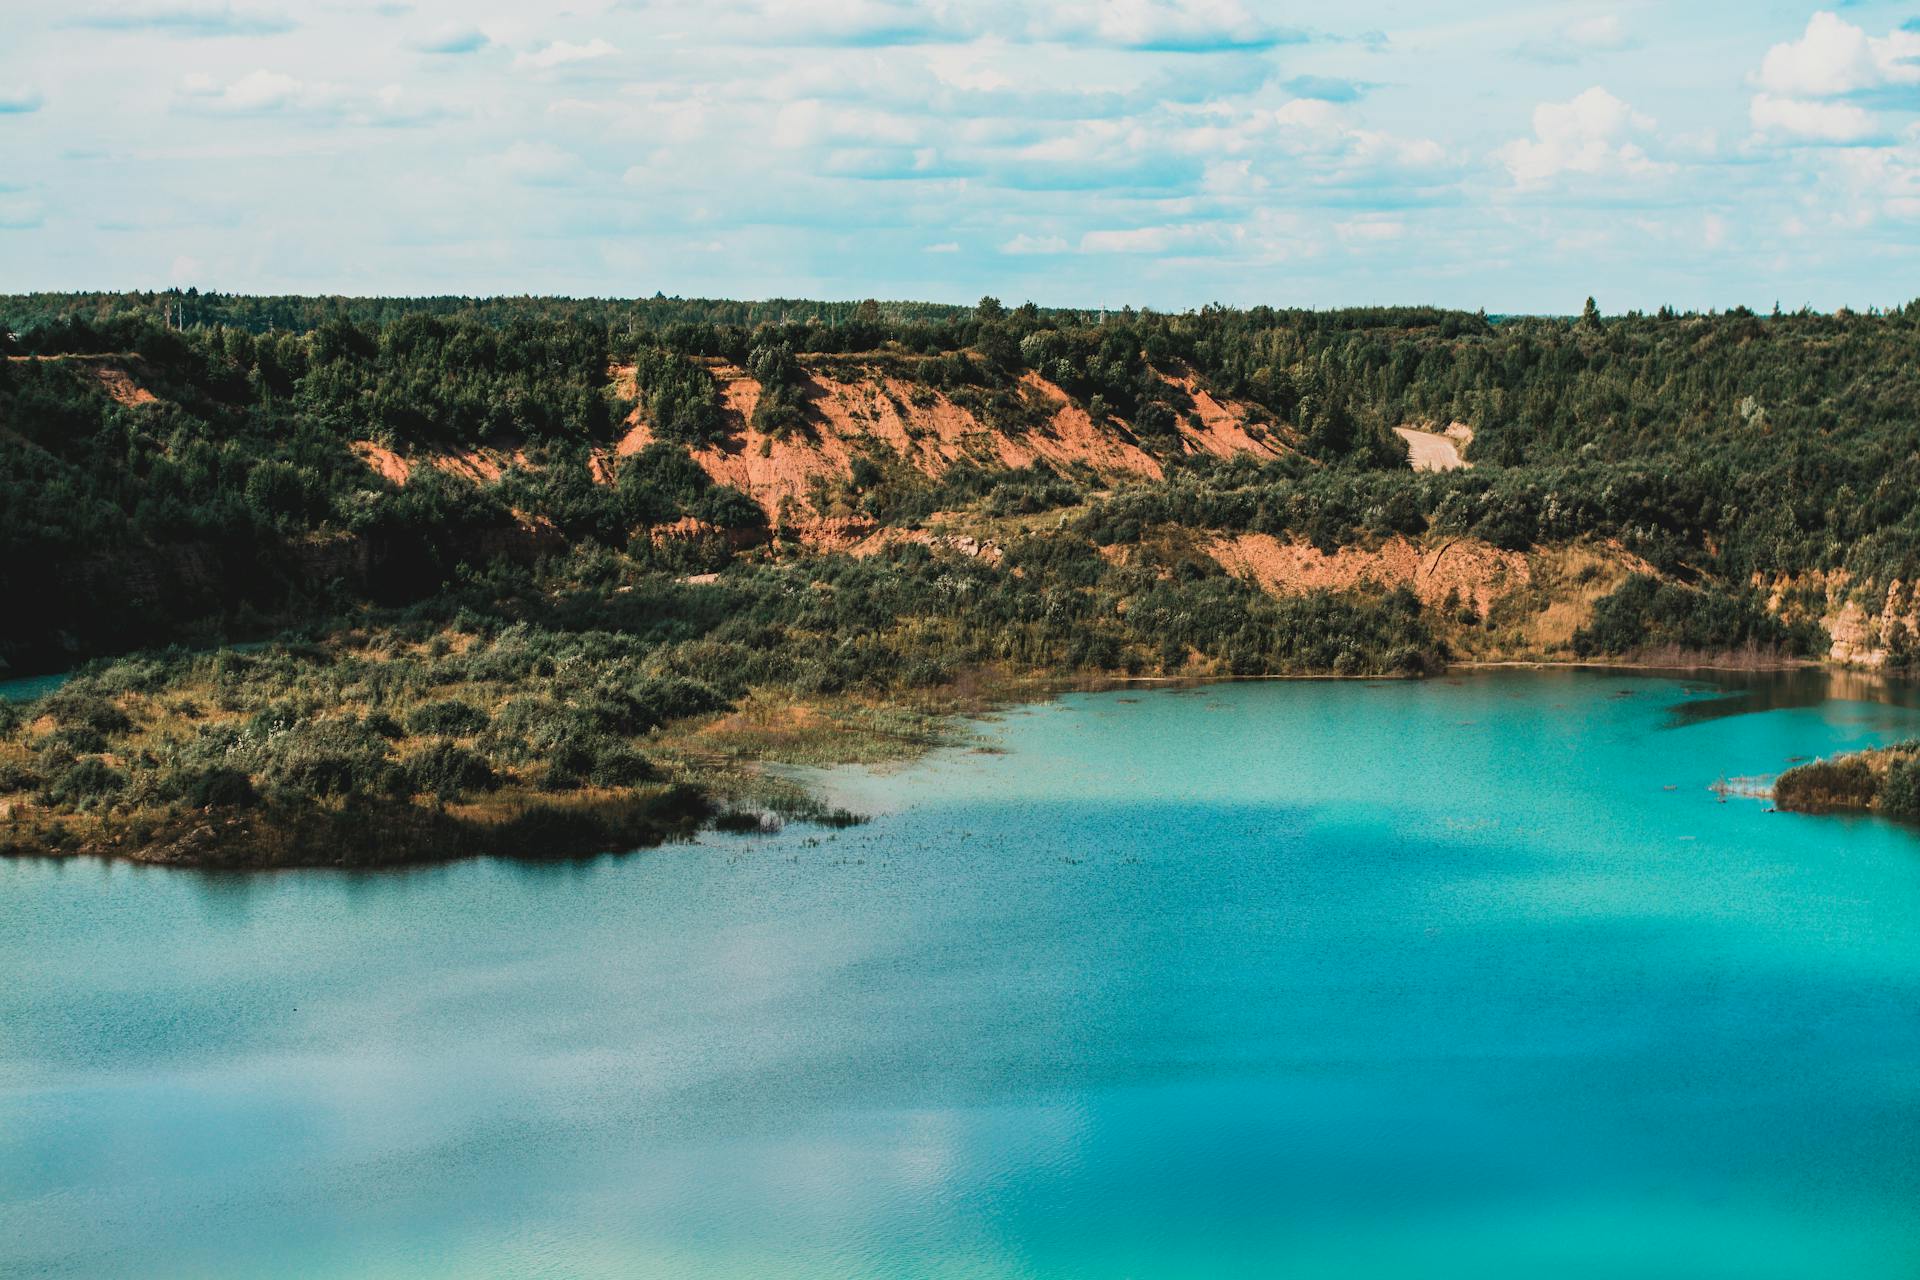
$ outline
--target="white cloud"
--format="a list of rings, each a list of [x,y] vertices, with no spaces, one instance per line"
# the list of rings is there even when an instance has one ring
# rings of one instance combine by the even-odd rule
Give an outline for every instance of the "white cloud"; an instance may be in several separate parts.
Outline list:
[[[1651,131],[1655,122],[1597,85],[1564,103],[1539,103],[1533,114],[1534,137],[1514,140],[1498,153],[1521,189],[1541,188],[1562,174],[1603,175],[1644,175],[1662,170],[1632,138]]]
[[[565,65],[602,58],[619,53],[618,49],[604,38],[594,37],[583,45],[563,40],[554,41],[536,50],[517,55],[513,65],[518,69],[548,70]]]
[[[46,98],[40,116],[0,114],[0,138],[23,145],[8,219],[41,227],[6,233],[25,288],[100,269],[158,281],[175,252],[212,262],[219,284],[364,290],[619,289],[847,296],[1005,291],[1010,273],[1040,301],[1347,300],[1417,296],[1507,310],[1583,298],[1602,269],[1610,295],[1636,304],[1745,302],[1791,215],[1810,242],[1778,286],[1799,298],[1885,302],[1904,276],[1872,258],[1920,263],[1916,144],[1902,130],[1920,111],[1896,18],[1834,0],[1713,25],[1676,7],[1621,0],[1543,6],[1496,0],[1465,18],[1445,7],[1358,0],[1331,13],[1267,0],[700,0],[567,0],[565,7],[465,5],[458,0],[68,0],[64,12],[114,13],[112,35],[73,31],[60,6],[0,3],[21,13],[23,62],[0,68],[2,110]],[[72,215],[110,154],[167,159],[142,171],[156,209],[202,209],[209,189],[227,193],[221,229],[138,238]],[[1329,34],[1273,54],[1293,22],[1325,25]],[[442,123],[413,137],[361,128],[430,118]],[[1564,260],[1560,240],[1605,245],[1605,259]],[[226,15],[279,12],[295,38]],[[237,188],[217,166],[239,155],[259,180]],[[344,228],[336,210],[378,204],[383,217]],[[1877,229],[1842,238],[1838,220],[1863,210]],[[1527,61],[1516,43],[1535,35],[1555,56]],[[313,247],[289,259],[272,240],[298,234]],[[141,103],[171,105],[168,119],[141,119]],[[1392,40],[1353,38],[1389,26]]]
[[[985,93],[1011,88],[1014,82],[995,65],[1000,46],[998,41],[981,41],[969,45],[940,48],[926,54],[927,66],[941,84],[961,90]]]
[[[1758,135],[1792,143],[1856,144],[1880,138],[1888,132],[1886,125],[1864,106],[1839,99],[1920,84],[1920,31],[1896,29],[1883,37],[1874,37],[1829,11],[1816,12],[1800,39],[1772,46],[1754,78],[1761,90],[1750,100],[1750,119]]]
[[[1863,30],[1829,11],[1816,12],[1799,40],[1774,45],[1765,56],[1757,80],[1762,89],[1786,97],[1831,97],[1892,85],[1920,84],[1920,32],[1896,29],[1883,38],[1868,37]]]
[[[226,0],[120,0],[85,8],[65,19],[65,25],[97,30],[134,33],[153,32],[186,37],[223,37],[272,35],[292,30],[296,23],[278,11],[247,6],[238,7]]]
[[[1296,98],[1277,109],[1274,114],[1275,122],[1283,126],[1327,133],[1344,130],[1346,117],[1342,108],[1336,104],[1325,100],[1309,98]]]
[[[41,226],[45,219],[44,207],[38,199],[21,194],[13,194],[0,189],[0,230],[29,230]]]
[[[300,79],[284,73],[257,69],[223,85],[204,73],[191,73],[182,82],[182,94],[204,109],[241,114],[273,112],[297,105],[304,100],[311,101],[313,96]]]
[[[412,41],[410,46],[418,52],[445,55],[456,55],[477,52],[487,47],[491,42],[488,36],[477,27],[459,23],[447,23]]]
[[[1085,232],[1080,241],[1080,251],[1086,253],[1133,254],[1164,254],[1175,250],[1189,248],[1218,239],[1214,228],[1188,225],[1166,225],[1117,230],[1100,230]]]
[[[307,82],[287,73],[258,69],[224,83],[203,72],[184,76],[174,101],[187,112],[210,115],[303,117],[319,121],[376,126],[414,125],[439,118],[445,113],[435,105],[420,100],[397,84],[371,89]]]
[[[1869,217],[1883,216],[1903,221],[1920,220],[1920,124],[1910,126],[1897,144],[1883,147],[1855,148],[1830,155],[1831,171],[1845,205]]]
[[[482,169],[526,186],[555,186],[579,176],[582,168],[580,157],[546,142],[516,142],[501,154],[491,155],[482,164]]]
[[[830,104],[815,100],[801,100],[782,107],[775,117],[772,139],[776,146],[793,148],[829,145],[878,145],[909,146],[921,140],[921,130],[915,122],[890,112]]]
[[[1579,20],[1546,34],[1528,39],[1519,45],[1517,53],[1536,61],[1557,64],[1577,63],[1592,54],[1616,52],[1636,47],[1637,43],[1617,14],[1604,14]]]
[[[702,33],[735,45],[863,49],[951,45],[965,47],[993,42],[1142,52],[1209,53],[1262,50],[1307,39],[1306,31],[1271,19],[1267,0],[1054,0],[1036,5],[1025,0],[706,0],[695,12]],[[668,19],[677,5],[637,3],[625,7],[649,9],[651,17]]]
[[[1335,233],[1343,243],[1355,244],[1382,243],[1402,240],[1407,233],[1407,224],[1399,218],[1381,215],[1369,215],[1346,220],[1335,224]]]
[[[1566,30],[1568,42],[1583,49],[1598,51],[1620,50],[1631,46],[1632,42],[1620,17],[1614,13],[1578,21]]]
[[[0,115],[15,114],[27,114],[39,111],[44,104],[44,95],[36,88],[26,85],[18,85],[11,88],[0,89]]]
[[[1362,127],[1350,108],[1320,99],[1296,98],[1274,108],[1211,105],[1187,114],[1192,123],[1167,135],[1174,150],[1204,159],[1203,190],[1218,197],[1256,198],[1280,191],[1383,189],[1426,186],[1451,178],[1446,149],[1432,139],[1404,137]]]
[[[1035,236],[1021,232],[1000,246],[1001,253],[1012,255],[1045,255],[1065,253],[1071,248],[1066,240],[1058,236]]]
[[[923,44],[965,38],[977,33],[980,24],[969,6],[950,3],[923,4],[916,0],[707,0],[702,7],[703,23],[728,33],[733,40],[754,44],[860,48]]]
[[[1238,48],[1263,48],[1304,38],[1298,31],[1267,21],[1238,0],[1098,0],[1057,6],[1044,17],[1033,20],[1031,30],[1037,38],[1067,41],[1089,41],[1123,48],[1180,51],[1215,51]]]
[[[1750,107],[1750,118],[1754,128],[1764,134],[1782,135],[1799,140],[1833,143],[1852,143],[1868,139],[1881,132],[1878,123],[1870,113],[1850,103],[1813,101],[1760,93],[1753,98]]]

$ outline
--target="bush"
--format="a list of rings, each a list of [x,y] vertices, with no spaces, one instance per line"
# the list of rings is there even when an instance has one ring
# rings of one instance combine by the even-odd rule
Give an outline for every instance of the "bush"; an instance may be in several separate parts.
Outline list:
[[[364,718],[364,723],[369,730],[388,740],[398,740],[406,737],[406,731],[394,717],[385,712],[372,712]]]
[[[449,737],[469,736],[485,730],[491,719],[485,711],[463,701],[446,700],[425,703],[413,708],[406,716],[406,726],[413,734]]]
[[[53,778],[44,794],[47,803],[71,805],[84,810],[122,790],[126,784],[126,777],[97,758],[90,757],[78,761]]]
[[[52,694],[41,700],[37,709],[41,713],[50,716],[63,728],[85,728],[102,735],[111,735],[129,732],[133,727],[133,722],[122,710],[105,697],[84,690],[68,689]]]
[[[599,787],[619,787],[630,786],[653,779],[658,774],[651,762],[637,752],[621,744],[606,744],[595,752],[591,768],[587,775],[589,783]]]
[[[9,762],[0,762],[0,794],[32,791],[42,787],[44,780],[41,775],[29,768]]]
[[[1920,755],[1894,760],[1880,789],[1881,810],[1891,816],[1909,819],[1920,819]]]
[[[1865,808],[1870,806],[1879,788],[1879,781],[1864,758],[1856,755],[1836,759],[1811,762],[1787,771],[1775,783],[1775,801],[1780,808],[1807,812],[1838,808]]]
[[[570,740],[553,753],[543,784],[549,790],[572,790],[584,785],[611,788],[631,786],[658,776],[651,762],[618,740],[601,737]]]
[[[1592,622],[1573,636],[1573,648],[1580,657],[1623,654],[1656,647],[1672,647],[1694,652],[1719,652],[1747,648],[1813,653],[1823,646],[1817,626],[1805,624],[1790,628],[1770,614],[1755,593],[1735,594],[1719,588],[1697,589],[1664,582],[1645,574],[1636,574],[1611,594],[1596,603]]]
[[[441,739],[406,761],[405,769],[411,791],[449,800],[471,791],[491,790],[499,785],[499,779],[487,761],[478,753]]]
[[[238,770],[222,767],[215,767],[195,772],[188,776],[181,787],[182,799],[195,808],[246,808],[258,803],[258,794],[249,776]]]
[[[531,696],[512,698],[503,706],[483,741],[488,749],[518,760],[551,753],[570,738],[591,730],[582,716],[549,700]]]
[[[407,776],[391,759],[387,742],[356,719],[346,718],[304,722],[262,734],[252,728],[234,744],[234,755],[252,765],[254,772],[269,788],[296,797],[313,797],[402,794],[406,791]]]
[[[64,765],[75,757],[105,752],[110,744],[102,733],[90,727],[74,727],[59,729],[32,742],[35,753],[44,761],[55,765]]]

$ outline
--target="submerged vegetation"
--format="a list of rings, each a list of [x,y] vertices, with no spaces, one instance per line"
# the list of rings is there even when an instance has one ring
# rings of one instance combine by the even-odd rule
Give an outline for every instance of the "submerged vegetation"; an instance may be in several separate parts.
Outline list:
[[[0,663],[35,671],[95,660],[57,696],[0,711],[0,846],[16,851],[92,848],[170,860],[278,864],[626,847],[720,821],[827,815],[753,762],[879,757],[940,741],[940,716],[1046,680],[1123,675],[1424,675],[1454,658],[1710,655],[1760,663],[1847,651],[1893,665],[1912,660],[1920,557],[1920,305],[1878,315],[1649,315],[1503,319],[1434,310],[1115,312],[865,303],[259,298],[174,293],[0,297],[0,593]],[[1416,473],[1394,426],[1464,423],[1470,469]],[[259,653],[188,652],[277,633]]]

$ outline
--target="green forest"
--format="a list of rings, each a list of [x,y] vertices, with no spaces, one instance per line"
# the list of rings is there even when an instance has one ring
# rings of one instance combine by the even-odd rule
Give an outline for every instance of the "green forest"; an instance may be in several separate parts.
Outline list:
[[[82,669],[47,707],[0,707],[0,792],[32,799],[5,837],[24,848],[116,833],[144,845],[211,809],[282,816],[397,806],[430,826],[487,794],[534,797],[513,808],[587,824],[555,846],[628,841],[727,810],[712,767],[674,731],[780,698],[875,719],[908,704],[950,709],[983,681],[1152,675],[1420,675],[1519,646],[1520,610],[1573,601],[1561,659],[1742,652],[1782,661],[1826,655],[1836,582],[1874,613],[1920,571],[1920,302],[1887,314],[1652,314],[1501,317],[1429,309],[1112,311],[867,302],[250,297],[187,292],[0,297],[0,675]],[[830,371],[911,387],[902,407],[953,404],[1011,440],[1053,432],[1030,388],[1053,387],[1101,438],[1150,458],[1158,473],[1118,476],[1089,465],[995,465],[989,448],[934,475],[878,448],[853,457],[811,512],[771,506],[712,473],[823,440],[819,388]],[[1224,564],[1219,547],[1245,537],[1327,558],[1469,545],[1538,564],[1499,606],[1370,578],[1277,591]],[[1396,426],[1470,427],[1469,468],[1415,472]],[[1223,457],[1192,447],[1203,392],[1273,448]],[[830,512],[894,534],[856,556],[818,536]],[[1540,554],[1581,547],[1614,568],[1552,576]],[[730,407],[714,372],[725,367],[758,388],[750,415]],[[645,796],[645,820],[580,806],[599,794]],[[1911,661],[1914,638],[1899,624],[1881,638],[1889,663]],[[423,851],[471,836],[451,827],[419,836]],[[618,449],[635,421],[649,431],[644,448]],[[403,483],[370,460],[412,460]],[[253,658],[220,647],[269,641]]]

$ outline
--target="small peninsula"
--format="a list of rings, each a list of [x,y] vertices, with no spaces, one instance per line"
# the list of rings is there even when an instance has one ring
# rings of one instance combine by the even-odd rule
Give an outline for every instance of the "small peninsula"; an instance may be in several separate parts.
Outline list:
[[[1809,813],[1864,811],[1907,820],[1920,819],[1920,738],[1888,746],[1865,750],[1800,765],[1780,775],[1772,792],[1779,809]]]

